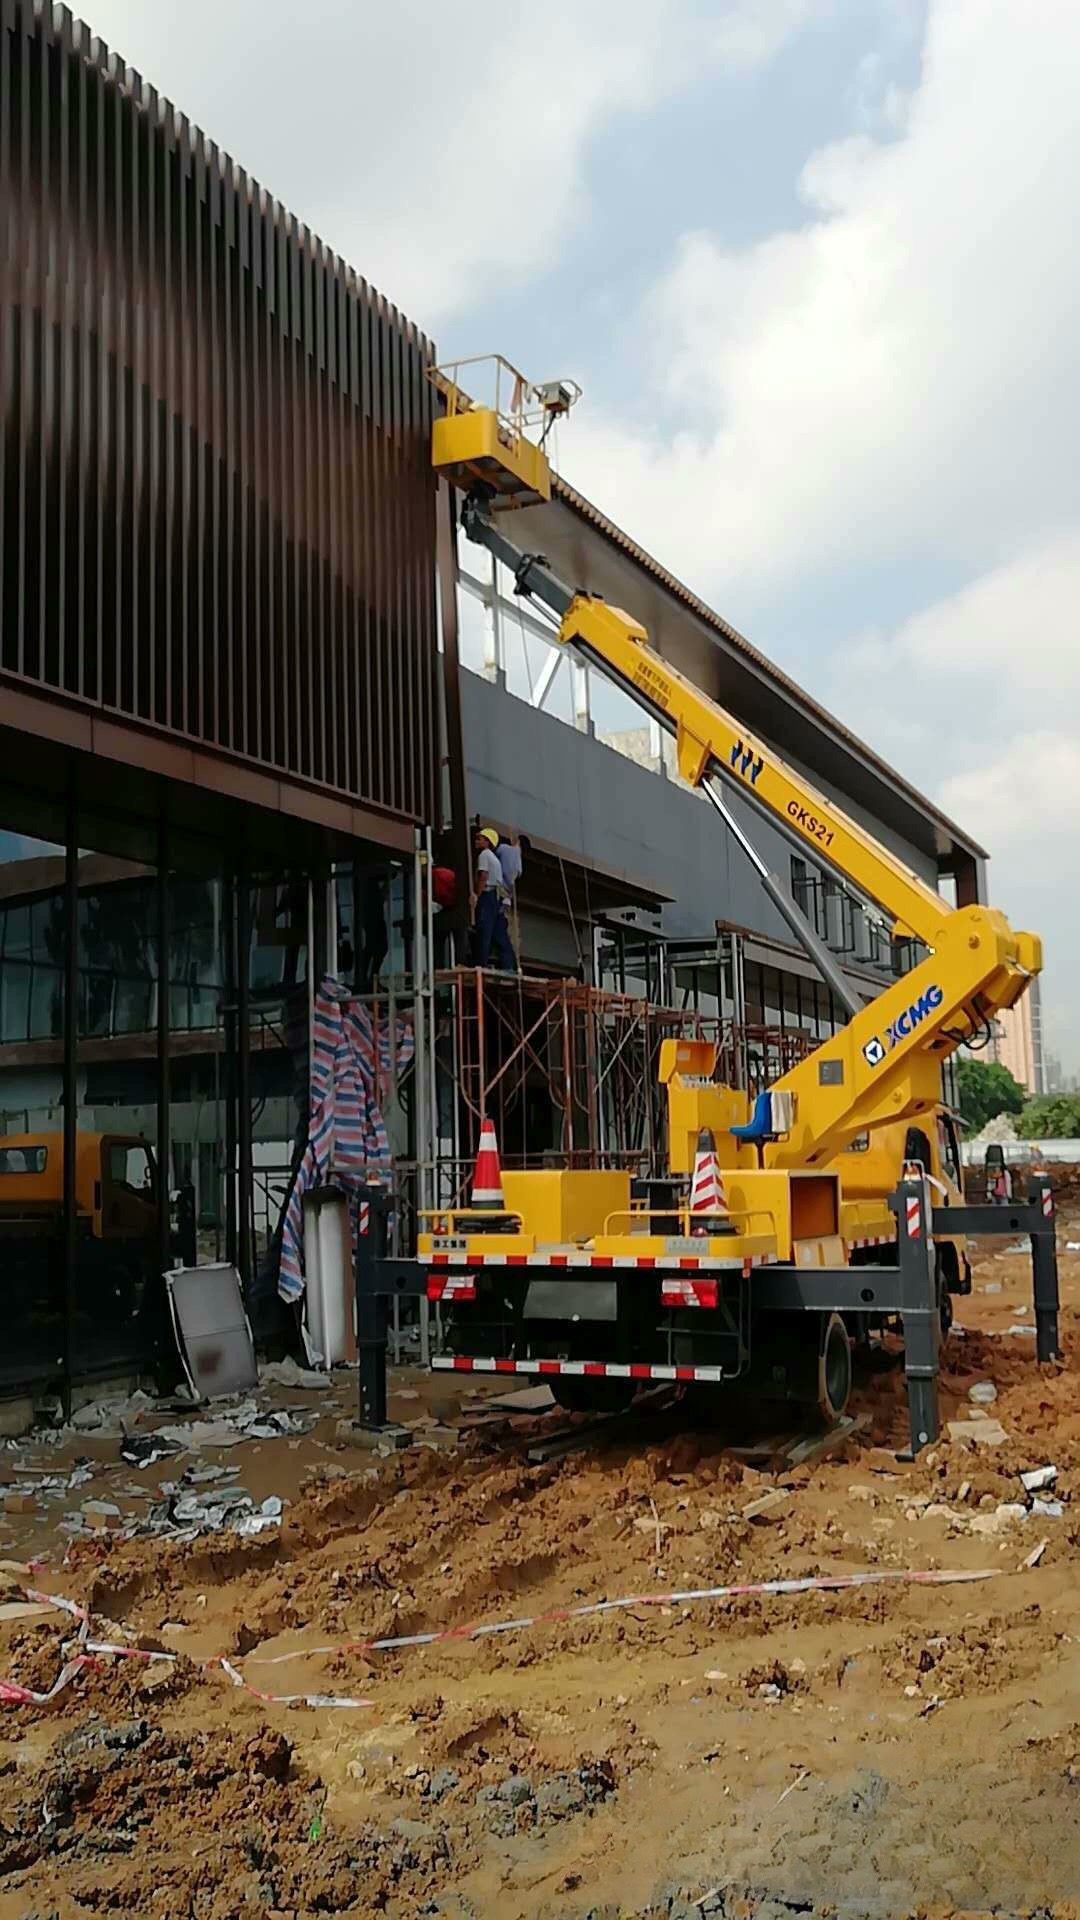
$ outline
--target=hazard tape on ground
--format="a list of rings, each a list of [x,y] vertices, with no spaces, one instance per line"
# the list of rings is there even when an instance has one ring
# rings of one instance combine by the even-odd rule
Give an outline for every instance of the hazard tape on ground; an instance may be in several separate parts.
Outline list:
[[[420,1634],[350,1642],[341,1650],[363,1654],[428,1646],[451,1641],[476,1640],[535,1627],[658,1605],[683,1606],[705,1601],[840,1591],[876,1585],[941,1585],[980,1581],[999,1576],[1005,1569],[991,1568],[975,1570],[884,1570],[833,1576],[809,1576],[801,1578],[662,1592],[605,1600],[500,1622],[464,1625]]]
[[[348,1641],[326,1646],[300,1648],[256,1661],[259,1666],[277,1666],[300,1660],[351,1653],[363,1656],[457,1642],[471,1642],[540,1627],[645,1607],[690,1605],[701,1602],[842,1592],[878,1586],[939,1586],[980,1582],[1003,1576],[1008,1570],[999,1567],[970,1570],[924,1570],[890,1569],[638,1594],[551,1610],[536,1615],[486,1623],[467,1623],[417,1634]],[[59,1596],[27,1592],[27,1596],[50,1604],[80,1620],[79,1652],[66,1663],[54,1686],[43,1694],[15,1683],[0,1682],[0,1705],[46,1705],[59,1695],[80,1670],[97,1666],[106,1657],[153,1663],[175,1663],[181,1655],[167,1651],[143,1649],[119,1642],[91,1640],[86,1633],[89,1616],[78,1604]],[[376,1703],[370,1700],[317,1693],[276,1694],[257,1688],[225,1654],[199,1663],[201,1672],[222,1671],[232,1683],[267,1704],[370,1711]]]
[[[181,1656],[166,1650],[149,1650],[114,1641],[95,1640],[88,1637],[90,1617],[86,1609],[66,1597],[30,1589],[22,1589],[25,1598],[36,1603],[46,1604],[79,1621],[78,1652],[68,1659],[51,1687],[44,1691],[35,1690],[16,1682],[0,1681],[0,1705],[48,1705],[64,1691],[81,1671],[99,1669],[104,1659],[130,1660],[147,1664],[175,1664]],[[370,1710],[376,1703],[364,1699],[315,1693],[277,1695],[254,1687],[226,1656],[222,1655],[197,1664],[204,1674],[220,1669],[233,1683],[267,1704],[340,1709]]]

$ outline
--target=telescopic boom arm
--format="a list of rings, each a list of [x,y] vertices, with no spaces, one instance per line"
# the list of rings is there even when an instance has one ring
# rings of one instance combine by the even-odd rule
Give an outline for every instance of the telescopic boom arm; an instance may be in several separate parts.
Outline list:
[[[762,1149],[770,1166],[805,1166],[826,1162],[866,1128],[929,1111],[942,1102],[941,1063],[960,1045],[983,1034],[994,1012],[1014,1004],[1043,961],[1037,936],[1013,932],[1003,914],[981,905],[954,909],[921,878],[656,653],[636,619],[595,596],[570,591],[552,575],[541,556],[525,554],[494,522],[484,502],[470,495],[463,507],[462,528],[512,571],[517,591],[544,602],[560,620],[557,639],[605,674],[676,738],[679,773],[690,785],[704,789],[735,831],[790,922],[797,910],[773,879],[715,790],[718,779],[734,787],[801,846],[889,916],[895,935],[913,938],[931,950],[928,958],[863,1006],[826,948],[816,941],[815,959],[852,1016],[847,1025],[775,1085],[794,1095],[795,1120],[783,1139],[764,1134]],[[805,921],[798,936],[807,945]]]

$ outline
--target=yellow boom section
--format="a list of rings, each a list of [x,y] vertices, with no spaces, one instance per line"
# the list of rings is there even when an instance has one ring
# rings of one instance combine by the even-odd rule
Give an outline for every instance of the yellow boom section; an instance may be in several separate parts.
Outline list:
[[[810,854],[834,868],[889,914],[895,933],[935,947],[941,927],[952,911],[945,899],[848,816],[665,661],[648,644],[645,629],[619,608],[584,595],[576,596],[563,620],[559,638],[597,660],[641,703],[649,706],[676,731],[679,773],[695,787],[718,769],[733,777],[755,801],[806,843]]]
[[[803,838],[815,856],[836,870],[890,915],[896,933],[914,937],[933,950],[930,957],[852,1016],[846,1027],[774,1084],[774,1090],[794,1094],[794,1123],[785,1138],[765,1148],[765,1164],[779,1168],[824,1164],[866,1128],[932,1111],[942,1102],[942,1062],[999,1010],[1013,1004],[1042,964],[1041,944],[1035,935],[1013,932],[1003,913],[982,906],[953,909],[938,893],[654,652],[641,625],[609,603],[577,594],[563,617],[560,638],[594,661],[676,732],[680,773],[695,787],[721,770],[747,788],[754,801]]]

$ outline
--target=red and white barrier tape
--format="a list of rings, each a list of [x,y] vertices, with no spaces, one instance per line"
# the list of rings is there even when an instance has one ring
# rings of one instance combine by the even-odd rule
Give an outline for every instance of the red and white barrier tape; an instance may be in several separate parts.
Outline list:
[[[602,1601],[501,1622],[461,1626],[421,1634],[347,1643],[344,1650],[363,1654],[426,1646],[457,1640],[475,1640],[543,1625],[559,1623],[633,1609],[640,1606],[682,1605],[711,1600],[794,1595],[817,1591],[830,1592],[884,1584],[940,1585],[986,1580],[1003,1572],[999,1567],[979,1570],[884,1570],[833,1576],[821,1576],[647,1594]]]
[[[257,1662],[268,1667],[305,1659],[350,1653],[364,1655],[470,1641],[642,1607],[677,1606],[750,1597],[781,1597],[817,1592],[838,1592],[883,1585],[944,1585],[979,1582],[1003,1575],[1005,1568],[989,1568],[973,1570],[881,1570],[632,1595],[491,1623],[468,1623],[418,1634],[347,1641],[333,1645],[295,1649]],[[110,1657],[159,1663],[174,1663],[180,1655],[81,1637],[79,1653],[66,1664],[53,1687],[43,1694],[11,1682],[0,1682],[0,1705],[50,1704],[82,1668],[93,1668],[101,1658]],[[372,1709],[375,1701],[317,1693],[277,1695],[255,1687],[226,1655],[219,1655],[200,1664],[204,1673],[219,1669],[236,1685],[267,1704],[343,1709]],[[79,1619],[84,1637],[88,1618],[85,1609],[59,1596],[35,1592],[31,1597],[51,1604]]]

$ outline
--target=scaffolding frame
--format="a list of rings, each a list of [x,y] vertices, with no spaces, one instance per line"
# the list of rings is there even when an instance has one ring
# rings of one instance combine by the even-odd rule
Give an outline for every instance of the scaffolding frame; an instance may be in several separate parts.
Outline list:
[[[785,1072],[815,1044],[813,1038],[772,1026],[748,1025],[736,1017],[658,1004],[634,993],[597,987],[574,978],[506,972],[461,965],[438,967],[430,831],[416,830],[404,946],[405,970],[384,974],[371,992],[350,996],[369,1008],[376,1031],[404,1017],[412,1021],[415,1043],[412,1061],[399,1076],[394,1061],[385,1073],[375,1049],[375,1097],[380,1107],[399,1114],[399,1141],[390,1178],[389,1250],[395,1258],[409,1257],[422,1215],[467,1204],[483,1120],[493,1119],[503,1164],[508,1168],[619,1168],[650,1179],[667,1174],[667,1108],[659,1073],[660,1048],[666,1039],[706,1042],[716,1048],[716,1078],[755,1091]],[[426,1302],[421,1302],[423,1349],[427,1351]]]

